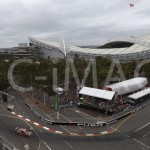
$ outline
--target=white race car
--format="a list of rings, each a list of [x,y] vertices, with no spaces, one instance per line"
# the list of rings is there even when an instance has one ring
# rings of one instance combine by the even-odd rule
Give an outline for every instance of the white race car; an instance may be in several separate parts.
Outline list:
[[[28,137],[31,137],[32,133],[32,132],[27,130],[27,129],[17,127],[15,130],[17,134]]]

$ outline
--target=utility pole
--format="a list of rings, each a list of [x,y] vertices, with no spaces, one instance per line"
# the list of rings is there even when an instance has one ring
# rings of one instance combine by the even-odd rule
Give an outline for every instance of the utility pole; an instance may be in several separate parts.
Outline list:
[[[44,93],[44,108],[46,104],[45,93],[44,91]]]

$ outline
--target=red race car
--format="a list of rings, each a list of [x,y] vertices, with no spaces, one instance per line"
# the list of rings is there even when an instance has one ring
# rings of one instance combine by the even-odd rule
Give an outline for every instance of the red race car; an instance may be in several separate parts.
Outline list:
[[[28,137],[31,137],[32,133],[32,132],[27,130],[27,129],[17,127],[15,130],[17,134]]]

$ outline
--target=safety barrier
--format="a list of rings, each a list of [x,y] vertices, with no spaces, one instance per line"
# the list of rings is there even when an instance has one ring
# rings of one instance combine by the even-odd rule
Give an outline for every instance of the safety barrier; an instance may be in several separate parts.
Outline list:
[[[17,148],[3,138],[1,136],[0,138],[0,150],[19,150]]]
[[[149,105],[150,104],[150,100],[148,100],[130,109],[119,113],[110,117],[106,118],[106,121],[100,123],[96,122],[98,123],[92,123],[76,122],[58,122],[49,120],[44,117],[33,109],[32,106],[30,106],[26,100],[25,104],[26,106],[32,110],[35,114],[36,115],[43,121],[48,124],[55,125],[73,126],[77,126],[92,127],[100,127],[108,125],[118,121],[119,120],[120,120],[136,112]]]

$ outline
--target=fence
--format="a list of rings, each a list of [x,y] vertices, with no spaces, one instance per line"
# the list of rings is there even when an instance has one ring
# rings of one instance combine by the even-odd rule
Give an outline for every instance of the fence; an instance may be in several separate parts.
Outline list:
[[[0,150],[19,150],[17,148],[7,141],[1,137],[0,138]]]

